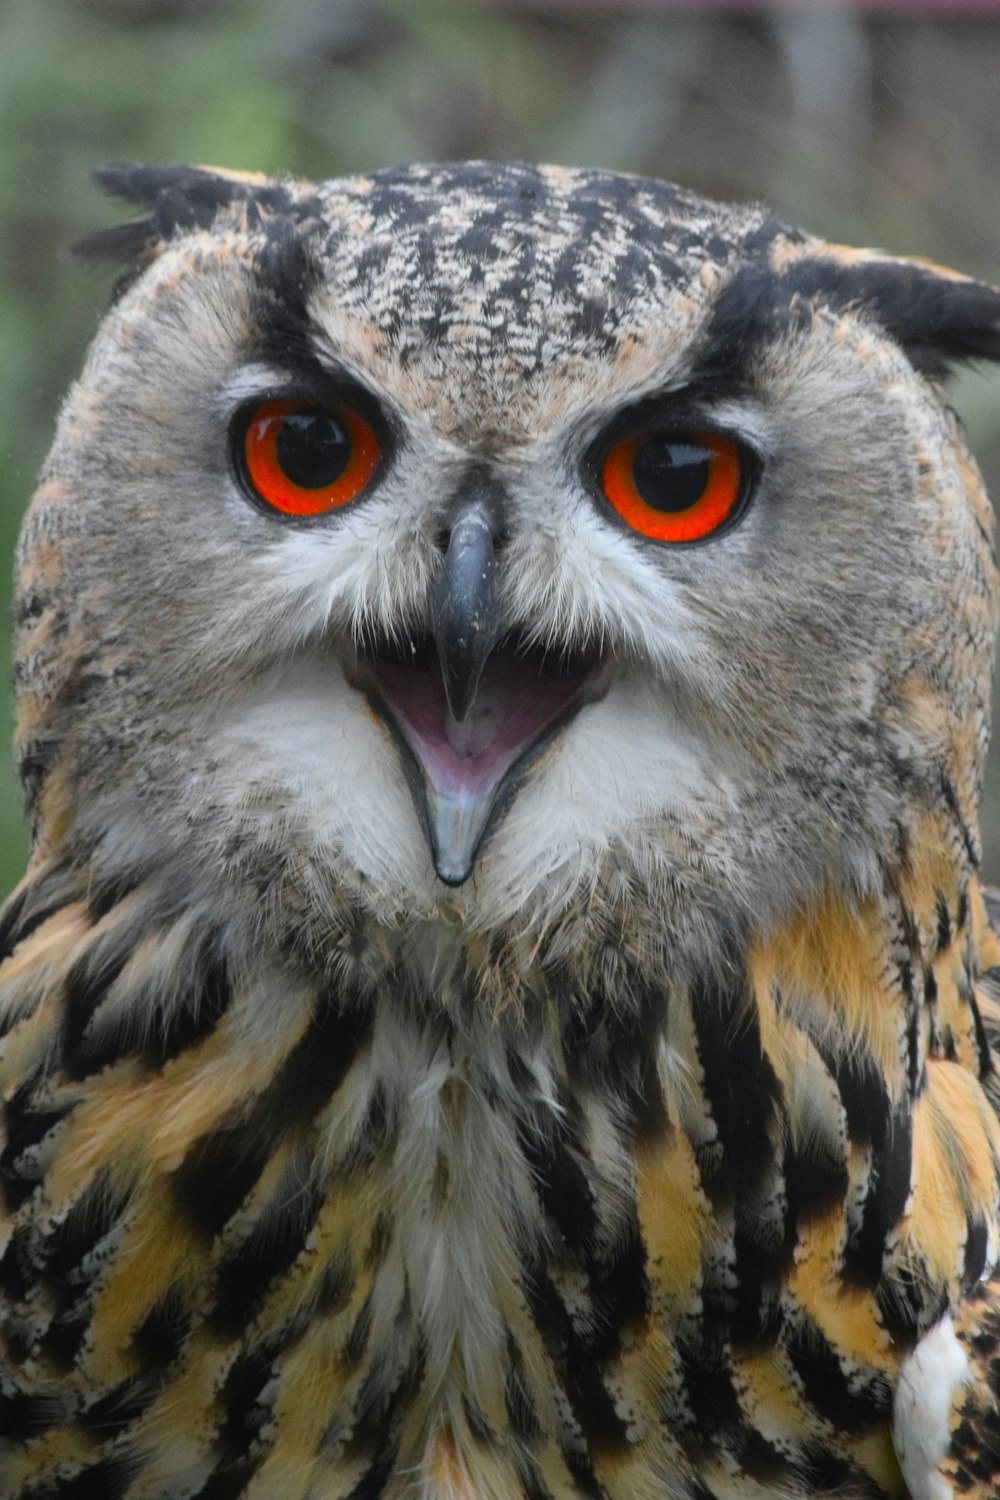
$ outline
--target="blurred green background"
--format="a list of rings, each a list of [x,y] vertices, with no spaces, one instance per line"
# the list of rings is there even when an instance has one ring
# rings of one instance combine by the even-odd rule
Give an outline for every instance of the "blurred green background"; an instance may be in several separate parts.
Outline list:
[[[9,661],[9,554],[64,391],[106,302],[111,273],[66,265],[58,249],[121,212],[102,202],[88,179],[93,167],[110,161],[196,162],[324,176],[421,159],[491,156],[599,165],[669,177],[715,196],[768,199],[784,217],[828,237],[918,254],[1000,282],[1000,8],[989,4],[890,4],[868,9],[833,0],[776,7],[747,3],[731,10],[709,4],[467,0],[0,0],[0,614],[0,660]],[[1000,495],[1000,376],[968,373],[955,382],[954,395],[994,492]],[[0,702],[0,895],[21,875],[25,851],[20,799],[12,768],[10,692]],[[1000,757],[993,757],[988,776],[985,828],[988,876],[1000,881]]]

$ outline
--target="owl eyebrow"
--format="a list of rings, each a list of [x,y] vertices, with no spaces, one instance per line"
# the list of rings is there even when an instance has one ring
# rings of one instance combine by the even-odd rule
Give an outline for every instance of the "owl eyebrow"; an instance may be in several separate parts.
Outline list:
[[[699,378],[696,371],[693,379],[683,385],[649,393],[627,404],[611,421],[600,428],[602,440],[609,429],[623,431],[640,424],[658,422],[669,428],[707,426],[718,427],[743,440],[763,461],[772,458],[777,443],[757,393],[748,383]]]
[[[227,412],[234,406],[275,389],[282,389],[289,383],[290,373],[287,367],[261,362],[254,362],[241,367],[213,393],[212,404],[222,412]]]
[[[705,417],[747,442],[762,460],[772,458],[776,450],[776,436],[767,421],[766,414],[759,400],[754,400],[751,393],[724,392],[717,390],[700,400],[690,394],[692,404],[703,409]]]
[[[211,404],[221,418],[228,419],[235,409],[247,403],[264,399],[292,398],[323,403],[346,399],[376,410],[379,417],[393,433],[397,430],[391,411],[387,412],[384,394],[374,392],[361,373],[347,363],[314,355],[302,362],[287,358],[277,362],[254,361],[239,368],[214,392]]]

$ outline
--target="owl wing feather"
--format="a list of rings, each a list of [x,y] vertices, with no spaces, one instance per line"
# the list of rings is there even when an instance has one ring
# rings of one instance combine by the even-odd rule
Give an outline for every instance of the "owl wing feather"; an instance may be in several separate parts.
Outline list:
[[[952,1401],[949,1416],[949,1446],[939,1468],[946,1494],[988,1500],[1000,1494],[1000,1277],[994,1277],[969,1291],[955,1319],[955,1335],[968,1363],[967,1375]]]
[[[910,1359],[904,1364],[895,1402],[894,1437],[898,1454],[913,1500],[951,1500],[960,1496],[976,1500],[994,1500],[1000,1492],[1000,1278],[987,1270],[983,1279],[967,1286],[957,1308],[921,1340]],[[1000,890],[985,888],[981,891],[983,913],[989,923],[981,930],[980,949],[984,962],[972,1003],[981,1056],[980,1081],[993,1109],[1000,1115],[1000,967],[997,963],[997,933],[1000,928]],[[995,1262],[995,1246],[987,1251],[987,1268]],[[974,1233],[971,1224],[967,1232],[967,1246]]]

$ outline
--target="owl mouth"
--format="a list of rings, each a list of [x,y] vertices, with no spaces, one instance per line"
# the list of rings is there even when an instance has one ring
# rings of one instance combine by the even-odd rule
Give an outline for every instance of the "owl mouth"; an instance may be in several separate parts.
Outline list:
[[[473,695],[460,721],[452,712],[435,643],[430,636],[406,643],[403,648],[385,647],[359,657],[355,683],[397,740],[417,810],[425,829],[438,876],[446,885],[459,886],[468,879],[485,836],[508,808],[527,769],[585,704],[596,701],[608,690],[608,660],[598,651],[568,654],[543,651],[515,635],[503,639],[486,658]]]

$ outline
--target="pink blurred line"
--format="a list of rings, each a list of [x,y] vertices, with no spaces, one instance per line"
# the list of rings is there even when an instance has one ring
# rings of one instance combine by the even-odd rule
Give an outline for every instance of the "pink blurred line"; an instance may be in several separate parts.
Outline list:
[[[757,11],[792,10],[820,12],[831,9],[841,11],[841,5],[830,6],[830,0],[491,0],[498,7],[522,10],[603,10],[610,11],[715,9],[725,11]],[[1000,16],[1000,0],[851,0],[850,8],[857,10],[932,13],[957,15]]]

